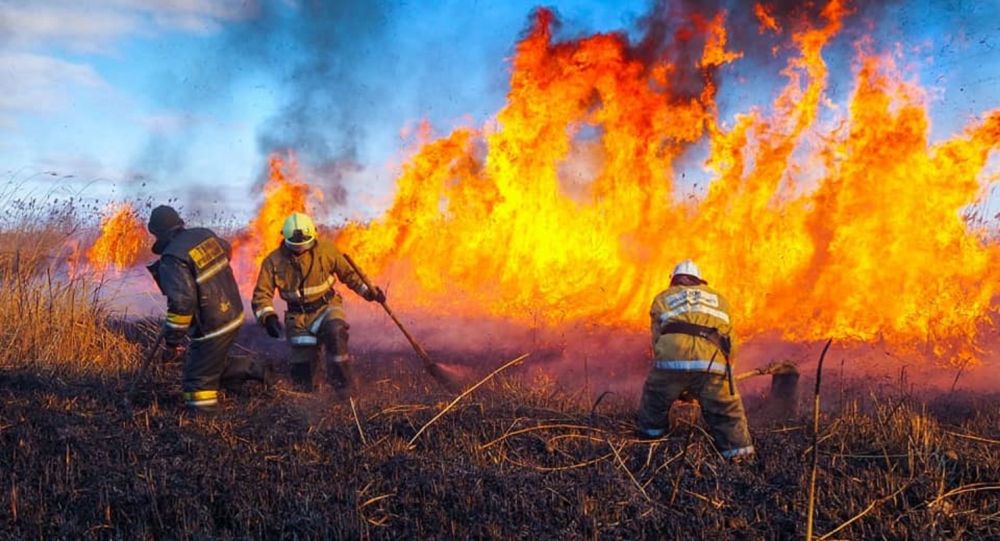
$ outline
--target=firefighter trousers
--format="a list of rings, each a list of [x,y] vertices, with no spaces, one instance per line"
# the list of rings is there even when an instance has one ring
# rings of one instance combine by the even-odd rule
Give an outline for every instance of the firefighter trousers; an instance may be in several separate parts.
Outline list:
[[[651,368],[643,389],[639,412],[639,428],[646,436],[659,437],[666,432],[669,410],[672,404],[685,391],[697,398],[701,406],[702,415],[716,446],[724,457],[729,458],[752,454],[754,450],[742,401],[735,384],[731,395],[728,380],[724,375],[703,372],[666,370]]]
[[[249,358],[229,358],[228,353],[235,341],[238,333],[238,328],[223,335],[204,340],[193,340],[187,351],[182,374],[182,388],[187,406],[197,409],[212,409],[217,405],[220,386],[231,386],[240,384],[253,377],[252,363]]]
[[[306,390],[311,390],[315,387],[321,351],[325,352],[326,361],[325,365],[327,381],[333,387],[339,389],[350,389],[355,385],[350,363],[348,345],[350,327],[345,320],[338,318],[327,318],[317,327],[314,341],[301,341],[297,344],[293,342],[290,361],[292,378],[295,383]]]

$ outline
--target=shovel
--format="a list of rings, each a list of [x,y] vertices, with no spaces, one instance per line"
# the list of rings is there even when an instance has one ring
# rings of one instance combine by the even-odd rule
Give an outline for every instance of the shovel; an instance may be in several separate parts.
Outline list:
[[[456,392],[462,389],[456,380],[443,366],[433,361],[428,354],[416,341],[403,325],[384,300],[379,303],[411,345],[422,362],[425,370],[441,385],[450,392]],[[349,255],[344,254],[344,258],[369,290],[376,291],[374,286]]]

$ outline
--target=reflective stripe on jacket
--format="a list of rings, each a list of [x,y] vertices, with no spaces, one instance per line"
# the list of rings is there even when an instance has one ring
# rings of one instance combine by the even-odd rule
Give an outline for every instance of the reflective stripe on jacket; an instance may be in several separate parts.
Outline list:
[[[168,309],[165,326],[173,341],[178,341],[186,334],[190,334],[193,340],[206,340],[238,329],[244,320],[242,299],[234,276],[229,264],[231,249],[228,243],[208,229],[193,228],[179,230],[163,247],[160,260],[155,264],[154,276],[161,290],[167,298]]]
[[[680,333],[661,334],[662,325],[668,322],[679,321],[717,329],[724,336],[732,336],[732,323],[728,301],[719,293],[706,285],[693,286],[672,286],[655,297],[650,310],[652,339],[655,361],[658,368],[672,370],[725,372],[726,360],[716,345],[707,339]]]

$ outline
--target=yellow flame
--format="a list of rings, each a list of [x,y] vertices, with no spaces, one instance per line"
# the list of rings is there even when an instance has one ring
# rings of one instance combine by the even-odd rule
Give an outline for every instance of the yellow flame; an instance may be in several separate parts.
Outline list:
[[[142,221],[131,204],[127,203],[111,204],[101,220],[100,232],[96,240],[86,251],[86,260],[91,267],[113,267],[118,270],[122,270],[135,266],[142,250],[149,245],[149,236]]]
[[[648,67],[632,57],[622,36],[598,35],[566,43],[552,43],[551,14],[541,10],[533,30],[515,47],[508,100],[493,123],[480,130],[461,129],[421,147],[403,168],[393,206],[374,223],[345,228],[338,242],[385,279],[391,276],[399,301],[434,313],[483,314],[546,322],[588,322],[644,328],[651,297],[668,285],[673,264],[690,256],[698,262],[708,280],[731,298],[741,338],[768,333],[791,339],[882,340],[898,348],[971,344],[997,307],[1000,290],[1000,246],[965,223],[959,213],[984,193],[980,178],[1000,140],[1000,111],[992,111],[950,140],[928,143],[928,112],[918,87],[905,83],[887,59],[862,52],[853,95],[841,123],[831,128],[819,121],[828,75],[821,53],[849,11],[836,0],[823,9],[821,24],[791,33],[791,42],[797,50],[782,73],[789,80],[768,115],[755,110],[737,116],[732,127],[723,127],[717,119],[711,76],[697,99],[674,94],[669,83],[674,67],[664,61]],[[691,144],[707,136],[711,146],[706,165],[713,177],[704,198],[684,198],[675,185],[673,164]],[[727,51],[722,14],[705,27],[704,69],[737,60],[739,53]]]
[[[275,154],[269,157],[268,177],[262,188],[264,198],[253,219],[247,228],[239,234],[233,243],[234,253],[234,270],[244,292],[250,291],[256,278],[257,273],[264,258],[282,242],[281,231],[285,217],[294,212],[307,212],[307,200],[310,196],[318,199],[322,199],[322,193],[300,180],[297,164],[293,157],[283,158]]]

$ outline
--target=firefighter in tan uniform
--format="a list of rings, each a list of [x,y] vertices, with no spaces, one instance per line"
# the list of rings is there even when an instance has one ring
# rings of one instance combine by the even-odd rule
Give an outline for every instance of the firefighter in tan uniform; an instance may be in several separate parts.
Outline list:
[[[280,247],[269,254],[262,264],[252,298],[252,307],[258,321],[272,338],[279,338],[282,328],[273,304],[274,291],[288,304],[285,319],[286,337],[291,346],[291,378],[296,385],[306,391],[313,391],[320,345],[325,349],[327,375],[330,385],[339,390],[348,390],[353,387],[348,350],[348,328],[342,297],[332,288],[338,280],[368,301],[385,301],[385,296],[380,288],[368,289],[343,256],[331,242],[317,238],[315,225],[308,215],[293,212],[285,221],[282,232],[284,241]]]
[[[722,455],[731,459],[754,454],[743,404],[732,377],[731,317],[728,303],[722,295],[707,285],[693,261],[685,260],[674,269],[670,287],[655,297],[651,309],[652,338],[655,360],[644,385],[639,414],[640,436],[656,439],[665,433],[670,405],[686,392],[698,399],[705,420],[716,445]]]

